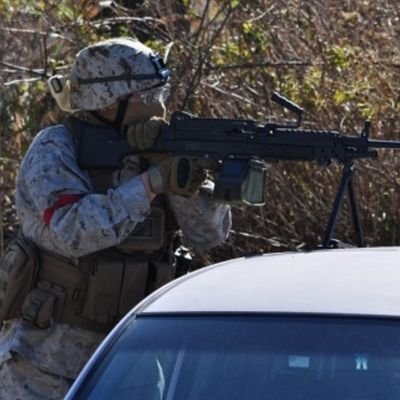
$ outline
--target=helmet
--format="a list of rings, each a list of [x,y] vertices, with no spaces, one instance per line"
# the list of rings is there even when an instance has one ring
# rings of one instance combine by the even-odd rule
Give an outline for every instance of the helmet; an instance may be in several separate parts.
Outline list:
[[[159,55],[137,40],[129,38],[115,38],[99,42],[83,49],[77,53],[71,72],[67,77],[56,75],[50,78],[48,82],[51,92],[61,109],[66,111],[87,110],[91,111],[107,107],[131,94],[144,91],[162,86],[167,82],[170,72]]]

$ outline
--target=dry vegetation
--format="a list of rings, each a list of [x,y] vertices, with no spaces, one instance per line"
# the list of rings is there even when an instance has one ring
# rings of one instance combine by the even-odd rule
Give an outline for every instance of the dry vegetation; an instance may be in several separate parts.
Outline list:
[[[337,130],[351,134],[360,132],[366,119],[372,120],[372,137],[377,138],[400,139],[399,103],[400,47],[400,7],[397,0],[307,0],[250,0],[197,0],[159,0],[107,2],[80,0],[59,1],[1,0],[0,6],[0,183],[2,222],[2,240],[9,238],[18,227],[13,208],[13,187],[18,164],[31,140],[38,130],[61,116],[46,90],[45,77],[68,68],[77,50],[89,43],[102,38],[124,35],[136,36],[165,55],[173,72],[173,92],[169,102],[169,110],[185,110],[201,116],[253,118],[262,121],[286,117],[280,108],[269,101],[271,93],[275,89],[305,107],[304,126],[309,127]],[[197,254],[198,259],[205,263],[255,252],[265,252],[314,247],[320,244],[340,176],[340,169],[337,165],[321,168],[313,164],[280,162],[270,167],[266,190],[267,204],[262,208],[234,208],[234,229],[227,243],[208,254]],[[357,161],[355,183],[367,245],[394,245],[400,243],[399,220],[400,179],[399,174],[400,154],[381,150],[379,160]],[[354,240],[349,209],[346,202],[337,227],[337,236],[346,241]]]

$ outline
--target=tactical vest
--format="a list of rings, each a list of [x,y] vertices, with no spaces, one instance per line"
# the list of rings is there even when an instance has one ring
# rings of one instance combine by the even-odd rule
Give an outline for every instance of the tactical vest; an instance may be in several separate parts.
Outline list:
[[[24,318],[39,327],[48,327],[53,320],[99,332],[108,332],[128,310],[150,293],[172,279],[174,275],[174,252],[176,241],[177,224],[172,214],[167,207],[167,202],[165,196],[158,196],[152,203],[150,215],[142,222],[138,224],[128,237],[120,245],[94,253],[78,259],[70,259],[39,248],[39,268],[36,287],[30,292],[24,304],[22,313]],[[112,185],[112,181],[115,171],[104,170],[89,171],[96,193],[105,193]],[[65,124],[79,146],[79,132],[76,128],[77,120]]]

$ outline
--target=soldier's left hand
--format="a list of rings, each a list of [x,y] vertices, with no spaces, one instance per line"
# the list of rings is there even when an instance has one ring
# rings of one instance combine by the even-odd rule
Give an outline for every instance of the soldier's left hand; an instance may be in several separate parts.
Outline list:
[[[126,133],[126,137],[130,146],[134,149],[140,152],[148,150],[152,148],[156,139],[158,137],[161,125],[166,122],[162,118],[156,117],[152,117],[151,119],[145,122],[140,122],[131,125],[127,127]]]

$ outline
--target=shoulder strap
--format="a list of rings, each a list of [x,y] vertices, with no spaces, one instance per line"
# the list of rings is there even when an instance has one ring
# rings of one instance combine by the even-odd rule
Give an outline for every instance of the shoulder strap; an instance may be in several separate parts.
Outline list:
[[[84,121],[78,118],[73,116],[69,116],[69,117],[65,119],[62,123],[72,135],[74,140],[78,147],[79,147],[82,131],[84,127]]]
[[[90,169],[86,171],[88,172],[90,176],[96,192],[99,193],[105,193],[112,185],[112,176],[113,170],[107,169]],[[81,141],[82,134],[85,127],[85,121],[73,116],[69,116],[69,117],[62,122],[62,123],[67,129],[69,131],[78,147],[79,148]]]

